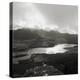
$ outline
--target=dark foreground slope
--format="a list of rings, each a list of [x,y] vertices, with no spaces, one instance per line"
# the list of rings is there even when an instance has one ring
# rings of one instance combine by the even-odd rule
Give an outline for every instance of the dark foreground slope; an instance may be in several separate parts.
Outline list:
[[[32,76],[39,76],[43,75],[44,76],[42,72],[43,70],[43,73],[45,69],[48,71],[47,75],[48,74],[49,75],[53,75],[58,74],[56,75],[60,74],[58,75],[66,74],[77,74],[78,72],[78,59],[77,46],[73,48],[69,48],[69,51],[63,54],[44,54],[46,53],[42,54],[33,54],[31,58],[28,60],[23,60],[19,62],[21,63],[17,64],[14,64],[13,67],[13,73],[14,77],[29,76],[27,77]],[[36,67],[38,68],[37,71],[37,73],[40,72],[40,75],[38,74],[35,75],[34,72],[33,72]],[[46,68],[43,67],[43,64],[45,64],[48,66]],[[55,68],[56,69],[58,70],[56,74],[55,72]],[[49,69],[50,66],[54,67]],[[60,73],[61,71],[61,74]]]

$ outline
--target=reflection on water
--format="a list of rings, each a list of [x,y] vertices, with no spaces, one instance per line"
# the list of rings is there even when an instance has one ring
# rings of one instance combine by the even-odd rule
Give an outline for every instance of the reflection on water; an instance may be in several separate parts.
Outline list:
[[[20,55],[27,54],[25,56],[16,58],[13,58],[13,63],[18,63],[18,61],[23,60],[25,60],[30,59],[32,54],[43,54],[43,53],[47,54],[51,54],[64,53],[68,51],[67,47],[68,48],[73,47],[78,45],[74,44],[59,44],[57,45],[53,46],[55,47],[42,48],[34,48],[29,50],[25,52],[20,53]],[[16,53],[15,57],[17,55]],[[19,54],[18,53],[18,55],[19,55]]]
[[[65,49],[67,48],[76,46],[76,44],[57,44],[59,45],[55,45],[54,47],[47,48],[46,53],[49,54],[55,54],[60,53],[64,53],[69,50]]]
[[[76,46],[76,44],[59,44],[57,45],[53,46],[55,47],[42,48],[34,48],[27,51],[27,54],[43,54],[41,53],[51,54],[64,53],[69,50],[65,49],[67,48]]]

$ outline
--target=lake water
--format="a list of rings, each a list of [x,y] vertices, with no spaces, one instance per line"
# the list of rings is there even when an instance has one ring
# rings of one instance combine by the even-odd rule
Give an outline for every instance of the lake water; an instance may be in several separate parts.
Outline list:
[[[34,48],[24,52],[21,52],[15,55],[16,56],[17,55],[21,55],[25,54],[26,56],[15,58],[13,58],[13,63],[17,63],[16,64],[21,60],[25,60],[30,59],[32,54],[43,54],[43,53],[47,54],[51,54],[64,53],[68,51],[67,47],[68,48],[73,47],[78,45],[74,44],[58,44],[52,47],[50,47],[44,48],[46,47],[42,48],[41,47],[39,48]]]

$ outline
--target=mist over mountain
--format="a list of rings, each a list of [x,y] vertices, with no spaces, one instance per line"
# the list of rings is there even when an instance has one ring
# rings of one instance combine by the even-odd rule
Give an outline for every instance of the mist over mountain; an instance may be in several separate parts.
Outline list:
[[[26,28],[22,28],[22,29],[13,30],[9,30],[13,33],[13,40],[17,40],[21,41],[26,40],[35,40],[39,41],[43,40],[41,41],[48,40],[52,40],[53,42],[58,44],[59,43],[72,43],[76,44],[78,41],[78,35],[76,34],[62,33],[61,33],[57,31],[52,31],[54,30],[50,31],[47,31],[40,29],[39,30],[35,29],[31,29],[27,28],[26,30]]]

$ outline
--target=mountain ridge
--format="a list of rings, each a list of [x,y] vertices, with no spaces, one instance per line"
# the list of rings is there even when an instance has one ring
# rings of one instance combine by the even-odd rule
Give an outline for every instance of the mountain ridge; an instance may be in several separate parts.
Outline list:
[[[73,43],[77,43],[78,41],[78,36],[79,35],[75,34],[61,33],[57,31],[49,31],[39,30],[27,29],[23,28],[21,29],[13,30],[9,30],[11,31],[13,35],[11,36],[13,36],[13,40],[21,40],[19,41],[27,40],[31,40],[35,39],[41,41],[39,40],[44,40],[42,41],[47,40],[53,40],[54,42],[54,39],[56,43],[60,43],[58,42],[63,43],[61,42]]]

